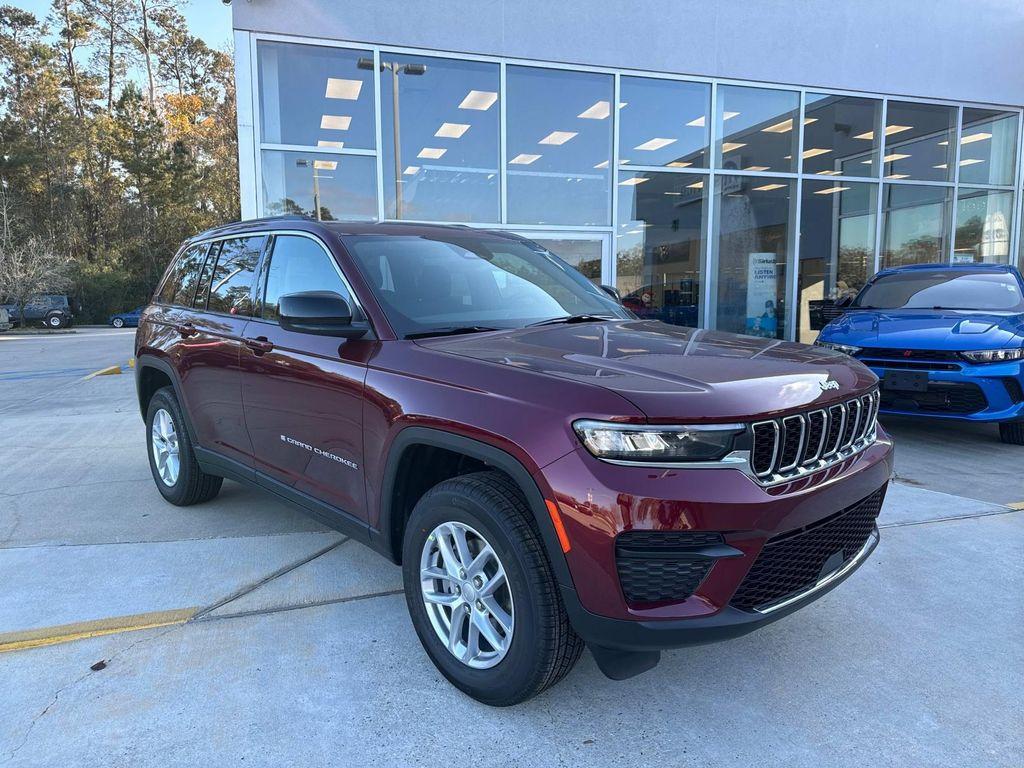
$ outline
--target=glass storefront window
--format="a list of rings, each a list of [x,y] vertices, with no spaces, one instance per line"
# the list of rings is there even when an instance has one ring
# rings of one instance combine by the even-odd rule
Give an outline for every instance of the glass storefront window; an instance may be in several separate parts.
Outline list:
[[[795,181],[760,177],[723,176],[716,178],[713,237],[717,243],[717,274],[716,327],[721,330],[771,338],[783,338],[785,333],[785,303],[787,266],[790,250],[790,233]]]
[[[957,110],[953,107],[918,103],[890,101],[887,108],[887,125],[885,131],[884,177],[892,179],[907,179],[931,181],[951,181],[953,177],[954,140]]]
[[[891,185],[885,185],[883,202],[884,206],[883,235],[881,267],[886,268],[922,263],[947,263],[949,258],[950,205],[951,189],[939,186],[907,185]]]
[[[377,215],[375,158],[367,156],[264,150],[261,154],[263,207],[265,215],[295,214],[309,216],[326,221],[360,221],[375,220]]]
[[[507,207],[509,223],[569,225],[608,225],[610,221],[612,132],[611,108],[613,97],[613,79],[610,75],[563,70],[510,66],[506,70]]]
[[[706,239],[707,195],[707,176],[690,174],[645,172],[641,173],[620,173],[616,240],[617,284],[624,305],[642,318],[653,318],[680,325],[695,326],[699,325],[700,289]]]
[[[375,145],[374,92],[372,52],[267,41],[259,41],[257,46],[261,137],[263,143],[288,144],[342,148],[374,149]]]
[[[385,211],[386,218],[462,222],[500,222],[499,143],[500,139],[499,68],[497,64],[382,53],[381,92],[382,145]]]
[[[881,100],[867,98],[807,93],[805,106],[804,131],[803,172],[807,174],[875,177],[878,173],[878,150],[881,143],[878,137],[881,114]]]
[[[638,165],[705,168],[708,164],[710,85],[654,78],[622,77],[620,83],[620,129],[619,152],[620,163]]]
[[[797,133],[792,129],[799,116],[799,94],[791,91],[725,85],[718,87],[718,113],[716,117],[718,139],[716,143],[716,167],[735,170],[789,172],[796,172]]]
[[[1009,262],[1010,240],[1014,195],[1010,191],[995,191],[960,187],[957,195],[955,239],[952,259],[954,263],[992,262],[1005,263]]]
[[[960,145],[959,183],[1003,185],[1012,185],[1016,161],[1016,147],[1019,115],[997,110],[964,108]]]
[[[797,341],[812,343],[821,327],[835,316],[835,300],[855,296],[873,270],[876,226],[877,184],[840,181],[805,180],[802,186],[800,228],[800,258],[798,278]]]

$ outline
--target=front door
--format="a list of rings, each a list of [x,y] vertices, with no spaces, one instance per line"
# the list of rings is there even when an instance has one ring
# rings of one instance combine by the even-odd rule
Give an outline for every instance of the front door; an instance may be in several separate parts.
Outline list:
[[[370,342],[294,332],[281,327],[278,321],[278,304],[281,295],[315,290],[336,292],[348,300],[356,318],[359,310],[333,256],[317,237],[298,233],[275,235],[261,271],[262,295],[255,316],[246,328],[241,355],[243,409],[258,472],[360,519],[366,520],[363,476],[362,421],[363,390],[366,373],[365,357]]]

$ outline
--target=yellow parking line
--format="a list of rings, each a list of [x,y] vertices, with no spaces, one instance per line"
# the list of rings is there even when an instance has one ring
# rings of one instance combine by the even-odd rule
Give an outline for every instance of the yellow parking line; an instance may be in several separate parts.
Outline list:
[[[1005,505],[1011,509],[1018,510],[1024,510],[1024,501],[1020,502],[1016,502]]]
[[[121,367],[118,365],[114,365],[93,372],[79,379],[82,381],[88,380],[94,377],[109,375],[117,375],[122,373]]]
[[[200,610],[195,607],[129,615],[28,630],[0,633],[0,653],[56,644],[106,635],[174,625],[185,623]]]

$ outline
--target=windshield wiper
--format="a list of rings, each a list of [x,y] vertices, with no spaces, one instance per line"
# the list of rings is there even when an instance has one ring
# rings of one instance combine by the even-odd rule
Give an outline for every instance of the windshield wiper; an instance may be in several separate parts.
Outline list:
[[[461,326],[438,328],[425,331],[408,334],[404,338],[409,340],[421,338],[448,336],[502,330],[497,328],[474,325],[472,326]]]
[[[558,317],[529,324],[527,327],[531,327],[555,324],[570,324],[588,322],[598,322],[617,319],[611,316],[588,314],[573,315]]]

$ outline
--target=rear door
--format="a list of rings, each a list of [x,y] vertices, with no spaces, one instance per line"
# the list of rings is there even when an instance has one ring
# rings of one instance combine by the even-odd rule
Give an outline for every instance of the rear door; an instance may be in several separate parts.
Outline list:
[[[241,351],[242,401],[257,468],[269,477],[365,521],[365,491],[363,481],[362,430],[362,402],[369,342],[294,332],[279,326],[278,303],[281,295],[307,291],[334,291],[348,300],[356,320],[365,319],[333,255],[318,237],[301,233],[275,234],[261,272],[262,292],[255,317],[246,329],[245,345]]]
[[[178,370],[191,419],[201,446],[211,449],[248,466],[252,466],[252,447],[245,427],[241,399],[240,353],[243,331],[253,311],[252,289],[254,277],[266,235],[254,235],[213,241],[205,258],[183,278],[181,293],[177,300],[176,326],[180,339],[176,346]]]

